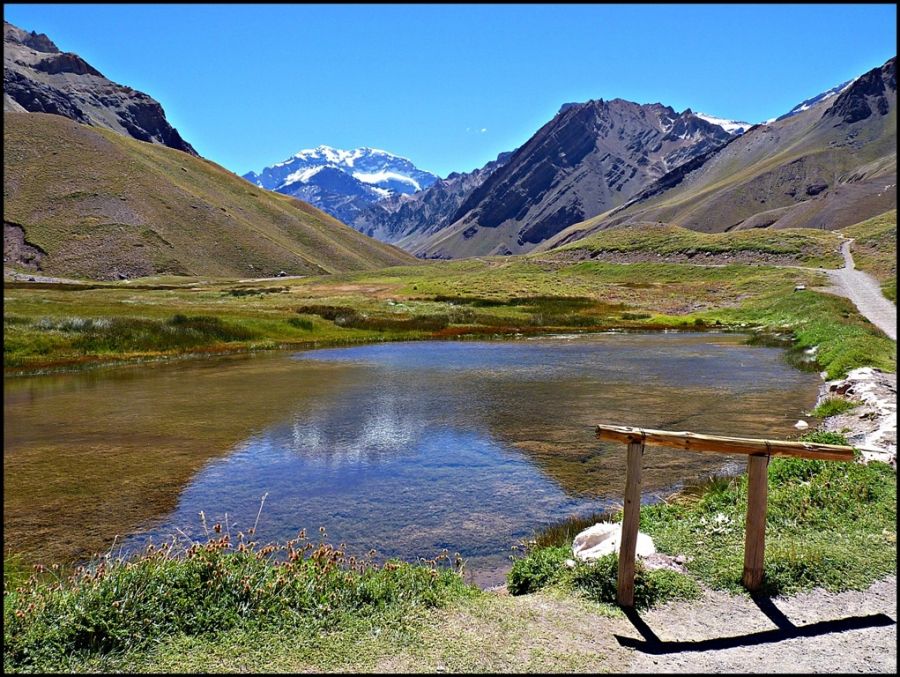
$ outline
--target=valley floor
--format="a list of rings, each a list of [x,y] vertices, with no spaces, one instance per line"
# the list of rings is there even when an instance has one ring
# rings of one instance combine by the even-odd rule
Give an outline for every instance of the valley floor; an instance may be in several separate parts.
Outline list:
[[[124,359],[138,360],[187,354],[213,346],[236,349],[464,336],[506,335],[559,330],[727,328],[793,334],[795,353],[811,352],[829,379],[839,378],[861,365],[896,371],[896,343],[863,318],[849,301],[821,291],[829,278],[816,268],[821,261],[798,261],[806,270],[763,265],[702,266],[659,263],[605,263],[592,258],[552,257],[541,258],[481,259],[394,268],[372,273],[260,282],[159,280],[68,288],[17,282],[7,286],[4,301],[5,366],[8,374]],[[147,653],[104,656],[69,666],[76,671],[217,672],[224,671],[501,672],[896,672],[897,579],[894,573],[862,590],[832,593],[819,588],[790,597],[753,598],[704,587],[700,600],[668,603],[652,610],[629,613],[550,588],[517,597],[493,590],[461,598],[438,610],[416,609],[395,625],[367,617],[341,630],[318,635],[280,630],[233,630],[210,637],[178,635],[162,639]],[[896,534],[878,526],[863,550],[869,567],[873,548],[895,549]],[[840,425],[852,436],[860,419],[858,410]],[[170,348],[163,352],[155,342],[166,340]]]

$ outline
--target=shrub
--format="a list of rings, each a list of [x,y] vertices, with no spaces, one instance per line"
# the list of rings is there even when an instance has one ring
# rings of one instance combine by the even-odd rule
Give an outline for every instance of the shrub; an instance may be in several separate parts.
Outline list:
[[[293,327],[309,331],[313,330],[314,325],[311,319],[298,317],[296,318],[289,318],[287,321],[288,324]]]
[[[701,590],[695,581],[687,576],[671,570],[647,570],[639,558],[635,564],[634,595],[634,604],[636,608],[649,608],[669,601],[697,599],[701,596]],[[612,553],[589,563],[580,562],[574,569],[572,579],[573,585],[591,599],[604,603],[615,604],[617,595],[618,553]]]
[[[507,588],[512,595],[527,594],[558,581],[564,569],[564,561],[572,556],[571,547],[550,547],[548,548],[539,548],[527,553],[525,557],[515,560],[511,570],[507,576]]]

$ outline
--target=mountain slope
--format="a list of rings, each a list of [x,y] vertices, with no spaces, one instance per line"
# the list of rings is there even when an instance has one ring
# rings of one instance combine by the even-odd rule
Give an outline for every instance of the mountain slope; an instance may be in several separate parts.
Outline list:
[[[490,254],[524,253],[572,224],[620,205],[651,182],[673,168],[721,145],[733,138],[726,130],[693,114],[689,109],[680,114],[661,104],[642,105],[618,99],[609,101],[593,100],[583,104],[567,104],[501,167],[469,195],[452,218],[451,225],[435,234],[413,250],[419,256],[441,258]]]
[[[769,123],[792,116],[807,110],[818,103],[824,100],[839,94],[849,85],[855,81],[849,80],[815,96],[803,101],[786,113],[772,120],[766,121]]]
[[[102,128],[79,124],[58,115],[13,112],[4,114],[4,243],[21,243],[14,251],[4,248],[8,264],[52,274],[104,279],[161,274],[258,277],[280,273],[303,274],[371,269],[412,261],[410,256],[390,246],[372,240],[303,202],[255,187],[214,163],[156,144],[146,144]]]
[[[361,232],[385,242],[389,242],[408,250],[414,248],[429,236],[451,224],[451,220],[467,197],[494,172],[508,161],[513,153],[501,153],[496,160],[488,163],[483,167],[467,173],[452,173],[445,179],[440,179],[425,189],[412,194],[402,194],[382,199],[361,211],[349,224]]]
[[[757,125],[726,145],[672,171],[636,195],[628,204],[572,226],[539,247],[544,250],[604,229],[626,224],[666,222],[709,233],[760,227],[790,228],[801,227],[836,229],[882,213],[896,207],[896,97],[895,58],[857,78],[837,96],[823,98],[810,107],[767,125]]]
[[[350,223],[361,211],[379,200],[399,195],[411,194],[430,186],[439,178],[435,175],[419,169],[410,160],[385,151],[366,147],[349,150],[337,149],[321,145],[314,149],[302,150],[286,160],[264,169],[258,173],[252,171],[242,176],[258,186],[284,194],[301,198],[346,223]]]
[[[167,121],[161,105],[148,95],[109,80],[74,53],[62,53],[46,35],[26,32],[4,21],[4,112],[39,112],[60,115],[81,123],[106,128],[142,141],[165,145],[193,155],[198,154]]]

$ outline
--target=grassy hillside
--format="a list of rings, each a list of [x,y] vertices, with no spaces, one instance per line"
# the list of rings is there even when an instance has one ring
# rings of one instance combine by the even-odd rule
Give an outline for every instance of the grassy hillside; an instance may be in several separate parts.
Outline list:
[[[897,265],[897,213],[895,209],[878,216],[864,221],[842,231],[848,238],[855,238],[850,248],[857,267],[870,273],[882,282],[882,289],[885,295],[896,303]]]
[[[4,114],[4,210],[5,240],[24,235],[23,246],[31,255],[19,257],[20,270],[28,270],[27,259],[38,262],[44,274],[100,279],[130,278],[158,274],[230,277],[260,277],[274,275],[283,270],[290,274],[312,274],[371,269],[415,261],[408,254],[364,236],[304,202],[259,189],[214,163],[162,146],[140,142],[104,129],[81,125],[60,116],[31,113]]]
[[[699,263],[710,257],[717,261],[721,258],[741,258],[742,262],[763,262],[834,268],[843,265],[840,253],[840,239],[831,232],[807,229],[738,231],[729,233],[703,233],[672,225],[660,223],[606,230],[557,249],[553,252],[581,252],[592,258],[619,255],[654,257],[665,260],[684,258]]]
[[[886,91],[887,112],[848,123],[824,114],[834,101],[827,100],[798,115],[754,128],[717,151],[698,166],[684,165],[638,196],[623,209],[609,211],[573,225],[537,248],[544,251],[605,229],[640,222],[665,222],[704,232],[718,232],[766,227],[840,229],[896,207],[896,92]]]

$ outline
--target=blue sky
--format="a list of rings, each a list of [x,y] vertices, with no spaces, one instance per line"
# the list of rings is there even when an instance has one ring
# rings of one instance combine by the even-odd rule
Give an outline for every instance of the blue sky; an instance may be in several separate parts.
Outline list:
[[[798,102],[879,65],[896,53],[896,7],[892,4],[852,5],[375,5],[4,5],[5,19],[24,29],[46,33],[62,50],[76,52],[112,80],[146,92],[161,102],[170,121],[202,155],[240,174],[283,160],[298,150],[323,144],[344,148],[371,146],[406,156],[422,168],[444,176],[453,171],[469,171],[522,144],[566,102],[619,98],[645,103],[661,102],[679,111],[687,109],[756,123],[787,111]]]

